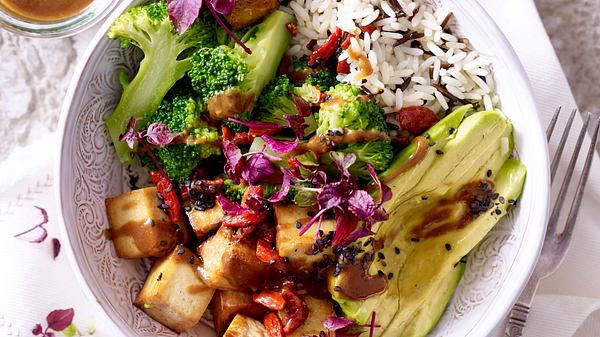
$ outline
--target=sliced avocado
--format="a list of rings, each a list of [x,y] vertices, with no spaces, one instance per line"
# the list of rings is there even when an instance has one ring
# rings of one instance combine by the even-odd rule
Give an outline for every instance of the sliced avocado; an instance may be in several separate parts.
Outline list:
[[[515,199],[520,195],[525,177],[525,168],[520,162],[508,158],[512,150],[512,124],[498,111],[476,113],[466,118],[458,127],[454,137],[448,137],[445,144],[430,161],[424,159],[413,168],[387,180],[394,194],[394,199],[385,205],[390,213],[389,219],[380,226],[375,238],[385,246],[380,250],[386,257],[385,261],[374,261],[369,270],[370,275],[376,275],[379,270],[394,275],[388,282],[387,290],[383,293],[361,301],[333,297],[340,305],[346,316],[363,323],[367,321],[373,311],[377,311],[378,322],[382,327],[378,332],[378,336],[395,337],[402,336],[417,337],[429,328],[426,323],[412,328],[411,322],[419,319],[420,312],[429,312],[426,316],[432,320],[433,304],[426,304],[438,295],[439,285],[460,258],[468,253],[506,212],[507,204],[500,204],[496,215],[495,207],[464,223],[463,227],[452,229],[431,237],[415,238],[415,228],[423,227],[425,217],[444,207],[449,208],[448,219],[456,218],[465,212],[465,203],[448,204],[447,200],[455,196],[463,186],[485,179],[494,182],[494,191],[503,196],[504,200]],[[435,307],[442,311],[446,304]]]
[[[452,297],[457,286],[464,273],[465,267],[465,263],[457,263],[446,276],[442,278],[440,282],[435,288],[435,290],[419,310],[406,329],[405,336],[424,337],[431,332],[437,323],[441,318]]]

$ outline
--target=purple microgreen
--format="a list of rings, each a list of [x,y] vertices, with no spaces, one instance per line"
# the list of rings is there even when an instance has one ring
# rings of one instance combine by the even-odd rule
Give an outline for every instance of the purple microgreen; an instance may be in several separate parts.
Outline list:
[[[337,169],[339,170],[343,177],[350,177],[350,174],[348,170],[350,166],[354,164],[357,158],[354,153],[344,153],[332,151],[329,155]]]
[[[167,125],[163,123],[157,122],[149,125],[145,135],[146,138],[149,143],[158,146],[162,146],[170,144],[178,135],[178,133],[171,131]]]
[[[49,220],[47,211],[43,208],[42,207],[34,206],[36,208],[41,212],[42,217],[42,221],[38,224],[34,226],[23,232],[22,232],[15,235],[13,236],[17,238],[29,233],[33,231],[38,228],[42,230],[42,231],[39,236],[35,239],[28,241],[31,243],[42,243],[47,238],[48,234],[47,229],[43,226],[48,223]]]
[[[295,183],[299,183],[307,181],[306,180],[296,176],[290,169],[285,167],[282,167],[280,168],[283,174],[289,178],[289,180]]]
[[[320,187],[324,186],[327,182],[327,174],[323,171],[319,170],[315,172],[315,173],[313,176],[312,181],[311,181],[315,186]]]
[[[264,153],[258,153],[253,155],[246,160],[246,164],[243,168],[241,174],[242,178],[251,184],[255,183],[272,176],[276,173],[276,170],[272,163],[267,158]]]
[[[307,126],[305,123],[305,119],[303,116],[299,115],[284,115],[284,120],[285,118],[288,123],[288,127],[295,133],[297,137],[301,139],[305,137],[304,130]]]
[[[261,135],[261,137],[269,147],[273,151],[279,154],[282,154],[290,152],[298,146],[299,142],[298,136],[294,141],[276,139],[271,136],[267,134]]]
[[[283,177],[283,181],[278,191],[271,195],[267,200],[272,203],[276,203],[281,201],[285,199],[289,192],[291,187],[291,181],[290,177],[286,174],[284,172]]]
[[[333,246],[341,246],[348,243],[347,238],[355,231],[358,224],[359,219],[350,212],[345,211],[337,209],[335,210],[336,218],[336,228],[332,243]]]
[[[139,139],[139,134],[135,132],[135,128],[137,121],[135,117],[131,117],[129,121],[125,132],[119,136],[118,140],[122,142],[126,142],[127,143],[129,148],[133,149],[135,145],[135,141]]]
[[[311,113],[311,107],[309,103],[298,95],[292,93],[294,103],[301,117],[306,117],[310,115]]]
[[[376,313],[374,310],[372,313],[371,320],[369,328],[369,337],[373,337],[374,333],[374,329],[379,326],[375,325]]]
[[[211,4],[209,1],[206,5],[214,18],[217,22],[227,33],[246,53],[251,54],[252,54],[252,52],[235,34],[222,20],[219,14],[216,10]]]
[[[263,144],[259,149],[258,151],[248,152],[243,155],[245,157],[250,157],[254,155],[261,154],[268,158],[269,160],[274,161],[280,161],[283,159],[265,151],[267,145],[265,144]]]
[[[357,325],[357,323],[347,318],[343,317],[329,316],[329,317],[325,319],[322,323],[325,328],[331,332],[345,328],[352,325]]]
[[[150,147],[144,140],[141,136],[140,138],[138,138],[139,142],[150,157],[160,174],[168,179],[171,184],[172,182],[164,170],[158,159]]]
[[[246,211],[246,209],[239,204],[230,200],[227,198],[221,195],[217,195],[217,200],[223,211],[229,214],[238,215]]]
[[[363,219],[371,217],[375,211],[375,204],[373,198],[367,191],[363,190],[355,190],[352,194],[348,199],[348,209],[358,217],[358,218]]]
[[[248,209],[252,210],[256,212],[260,212],[263,208],[264,204],[263,203],[264,198],[256,192],[256,187],[252,185],[249,186],[251,192],[246,198],[245,203]]]
[[[247,121],[243,121],[229,116],[228,120],[237,124],[245,126],[251,129],[258,130],[262,130],[266,132],[276,132],[286,128],[284,127],[286,126],[280,124],[265,122]]]
[[[361,238],[374,235],[376,234],[370,229],[365,227],[362,227],[357,230],[353,232],[341,241],[340,245],[346,245],[351,243]]]
[[[226,159],[226,163],[224,169],[226,175],[236,183],[236,184],[240,182],[240,176],[244,162],[241,150],[239,148],[233,141],[227,140],[223,140],[223,152]]]
[[[202,0],[168,0],[168,10],[170,19],[178,34],[184,34],[188,29],[192,25],[199,15],[202,5]]]
[[[299,232],[300,237],[301,236],[309,230],[315,222],[321,219],[326,211],[328,211],[328,209],[322,209],[310,220],[309,220]]]
[[[328,184],[324,186],[318,196],[318,200],[320,208],[325,209],[331,209],[340,205],[345,201],[345,196],[347,189],[347,187],[344,181],[339,181]]]
[[[40,323],[36,324],[32,330],[32,334],[37,336],[43,334],[43,329]]]
[[[216,12],[223,15],[223,16],[227,16],[231,14],[233,11],[235,4],[235,0],[207,0],[209,5],[213,7]]]
[[[46,319],[48,325],[47,329],[51,329],[57,331],[62,331],[70,325],[71,325],[74,315],[74,310],[71,308],[67,309],[58,309],[53,311],[49,313]]]
[[[52,239],[53,255],[53,259],[56,259],[58,256],[60,252],[61,246],[59,239],[55,238]]]
[[[368,165],[368,169],[373,181],[378,188],[379,190],[379,196],[380,200],[378,204],[380,205],[389,200],[392,198],[392,192],[390,188],[385,183],[381,182],[374,169],[369,163]]]

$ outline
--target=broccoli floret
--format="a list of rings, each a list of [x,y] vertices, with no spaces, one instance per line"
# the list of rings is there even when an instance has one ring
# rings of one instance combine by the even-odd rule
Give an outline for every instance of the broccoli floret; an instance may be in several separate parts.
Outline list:
[[[216,24],[206,16],[199,18],[184,34],[178,35],[171,22],[167,9],[167,4],[165,0],[131,8],[117,19],[110,28],[107,35],[112,39],[119,39],[123,48],[133,45],[141,49],[144,54],[137,73],[124,89],[121,98],[114,112],[107,120],[106,124],[114,144],[118,156],[123,163],[131,162],[131,151],[126,143],[118,140],[119,136],[124,132],[131,117],[135,117],[138,121],[137,130],[144,126],[153,112],[157,109],[166,93],[191,67],[191,55],[197,49],[203,46],[216,46]]]
[[[381,141],[373,141],[362,143],[356,143],[350,144],[344,148],[336,149],[337,152],[350,153],[356,154],[357,160],[349,169],[352,176],[358,179],[371,179],[367,164],[370,164],[377,172],[381,172],[389,167],[394,156],[391,141],[387,140]]]
[[[302,86],[298,87],[294,87],[293,92],[300,97],[309,103],[314,104],[319,103],[321,99],[321,94],[322,94],[321,90],[317,87],[313,85],[305,82]]]
[[[317,133],[324,134],[331,130],[367,130],[387,132],[387,126],[382,111],[377,105],[375,101],[368,98],[362,94],[359,88],[346,84],[338,84],[326,93],[330,98],[322,104],[319,112]]]
[[[262,93],[257,102],[257,107],[252,115],[252,120],[274,123],[287,126],[288,122],[284,116],[287,115],[298,115],[299,113],[291,93],[294,87],[287,75],[280,75],[268,83]],[[313,115],[305,117],[304,122],[306,125],[305,130],[305,136],[312,134],[316,129],[316,122]]]
[[[336,73],[328,69],[323,69],[325,70],[320,70],[310,73],[305,82],[313,85],[317,87],[323,91],[327,91],[339,83],[336,78]]]
[[[306,60],[301,59],[296,56],[292,56],[291,59],[291,67],[292,71],[299,72],[306,71],[310,69]]]
[[[251,111],[257,98],[267,83],[274,78],[279,64],[291,40],[291,35],[287,27],[287,23],[295,21],[294,17],[281,11],[275,11],[253,29],[249,29],[242,40],[252,53],[248,54],[239,45],[231,46],[227,45],[210,48],[203,48],[197,51],[192,59],[192,66],[188,74],[196,91],[201,94],[203,100],[207,107],[212,119],[224,119],[228,117]]]
[[[207,125],[201,118],[201,108],[191,93],[186,87],[180,88],[175,86],[167,95],[156,111],[150,118],[148,124],[158,122],[166,124],[170,130],[185,134],[185,144],[171,144],[154,149],[153,151],[164,170],[170,178],[176,181],[182,181],[190,175],[200,160],[213,155],[221,155],[221,150],[217,143],[220,137],[216,128]],[[153,169],[156,169],[148,156],[143,156],[141,161]]]
[[[241,202],[243,196],[246,192],[248,188],[248,185],[242,184],[237,184],[229,179],[225,179],[223,185],[221,189],[225,197],[226,197],[230,200],[237,202]],[[263,184],[263,197],[267,198],[274,194],[279,188],[279,185]]]

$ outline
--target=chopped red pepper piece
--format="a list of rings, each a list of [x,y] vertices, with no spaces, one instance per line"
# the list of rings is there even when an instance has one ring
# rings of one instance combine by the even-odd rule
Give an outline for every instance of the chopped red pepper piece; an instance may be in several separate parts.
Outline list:
[[[343,41],[342,41],[340,45],[341,49],[346,49],[350,46],[351,42],[351,38],[355,35],[347,34]]]
[[[267,335],[270,337],[285,337],[285,334],[283,330],[283,325],[281,321],[277,315],[273,312],[271,312],[264,317],[263,320],[264,325],[267,331]]]
[[[402,129],[406,130],[414,134],[418,134],[426,130],[432,126],[439,120],[433,111],[425,107],[421,106],[411,106],[409,107],[403,108],[398,112],[399,118],[399,122]]]
[[[284,309],[285,305],[285,300],[281,294],[270,290],[263,290],[261,293],[253,295],[253,300],[254,302],[262,305],[271,310],[280,310]]]
[[[178,223],[181,219],[181,204],[174,185],[170,178],[166,175],[156,171],[151,171],[150,176],[153,183],[157,188],[158,193],[160,193],[164,199],[164,204],[168,205],[167,212],[172,222]]]
[[[372,35],[376,28],[374,25],[370,24],[365,26],[360,26],[361,31],[368,33],[371,35]]]
[[[284,260],[271,246],[268,242],[262,239],[257,240],[256,254],[257,258],[261,261],[272,265],[278,270],[284,272],[287,268]]]
[[[286,303],[284,314],[283,322],[284,326],[284,331],[286,334],[290,334],[303,324],[307,319],[309,314],[309,310],[306,304],[303,299],[294,292],[290,287],[284,286],[281,290],[281,294],[284,299]]]
[[[284,56],[281,61],[277,71],[277,75],[279,76],[282,75],[287,74],[289,69],[291,65],[291,57],[288,55],[284,55]]]
[[[337,65],[336,70],[338,74],[349,74],[350,72],[350,64],[345,60],[341,60],[343,61],[339,61]]]
[[[309,58],[308,65],[310,67],[314,67],[320,64],[328,61],[335,52],[340,44],[343,32],[340,28],[337,28],[328,38],[323,45],[313,52],[311,54]]]

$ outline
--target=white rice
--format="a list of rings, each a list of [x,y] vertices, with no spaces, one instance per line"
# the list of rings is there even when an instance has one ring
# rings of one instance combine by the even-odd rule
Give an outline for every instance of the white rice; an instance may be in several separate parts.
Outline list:
[[[426,0],[293,0],[283,9],[295,15],[298,20],[298,33],[294,38],[288,54],[299,57],[312,53],[307,47],[313,39],[320,46],[337,27],[352,35],[350,48],[367,57],[374,71],[368,77],[360,76],[358,60],[352,60],[344,50],[337,60],[350,63],[350,74],[337,76],[340,81],[360,86],[376,95],[378,102],[387,114],[412,105],[423,105],[441,114],[465,102],[472,103],[489,110],[498,106],[499,100],[495,92],[490,58],[481,55],[468,46],[468,40],[457,36],[444,25],[450,12],[444,7],[436,8]],[[408,34],[420,34],[424,36],[398,44],[399,40],[406,38]],[[361,33],[360,26],[374,27],[373,33]]]

